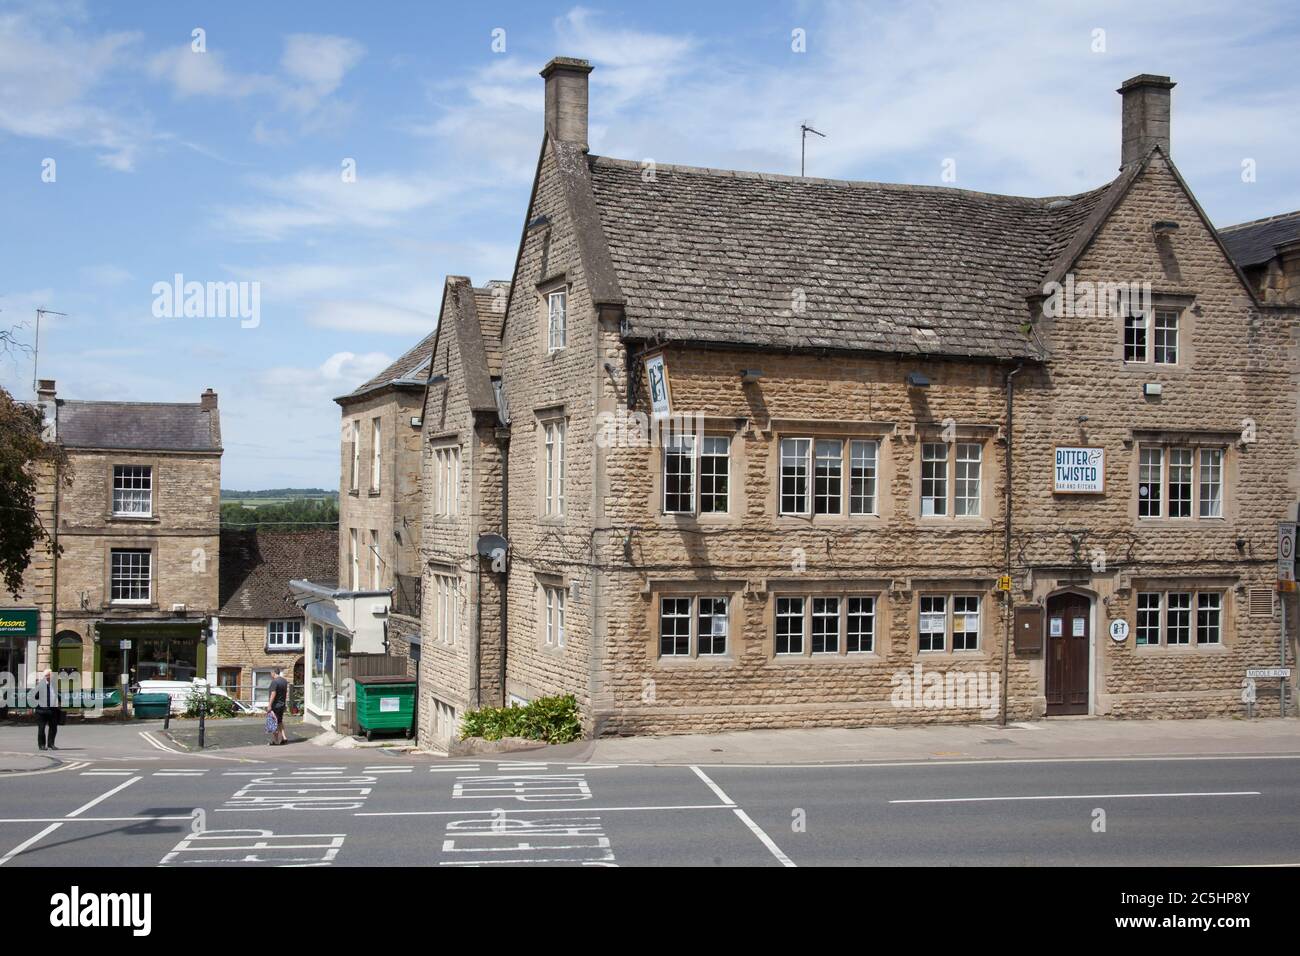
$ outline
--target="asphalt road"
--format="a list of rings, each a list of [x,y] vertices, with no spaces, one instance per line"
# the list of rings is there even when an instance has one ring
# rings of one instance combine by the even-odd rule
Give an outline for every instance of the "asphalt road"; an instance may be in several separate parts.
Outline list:
[[[530,762],[526,759],[456,760],[319,748],[305,744],[229,755],[183,755],[152,748],[120,754],[59,752],[62,765],[45,770],[11,755],[12,772],[0,774],[0,867],[48,866],[361,865],[732,865],[1233,865],[1300,864],[1300,755],[1066,760],[921,761],[809,767],[659,766]]]

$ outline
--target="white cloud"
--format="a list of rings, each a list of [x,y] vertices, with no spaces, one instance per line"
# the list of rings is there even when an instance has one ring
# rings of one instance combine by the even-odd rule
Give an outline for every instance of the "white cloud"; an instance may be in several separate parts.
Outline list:
[[[307,34],[294,34],[286,38],[285,47],[281,60],[282,70],[296,83],[283,93],[285,102],[301,112],[313,111],[324,98],[335,92],[341,84],[346,73],[360,61],[365,51],[360,43],[345,37]]]
[[[359,166],[355,182],[343,182],[341,169],[314,168],[302,170],[284,177],[254,179],[253,185],[267,196],[268,200],[218,211],[220,224],[233,230],[239,237],[266,240],[277,240],[296,230],[346,227],[374,229],[392,226],[405,214],[422,208],[449,194],[451,183],[424,175],[411,176],[394,173],[371,173]]]
[[[181,98],[200,96],[238,98],[274,88],[274,81],[271,77],[233,73],[226,69],[224,56],[217,52],[197,52],[187,45],[158,53],[149,60],[148,71],[153,78],[170,82],[174,96]]]
[[[0,13],[0,129],[19,136],[60,141],[96,150],[100,163],[125,172],[133,168],[140,145],[150,137],[148,116],[140,113],[131,119],[96,101],[111,76],[127,65],[140,36],[132,32],[113,32],[89,39],[36,13]]]
[[[307,316],[308,323],[319,327],[360,333],[401,335],[417,340],[433,331],[437,323],[436,314],[375,301],[357,300],[338,300],[319,303]]]

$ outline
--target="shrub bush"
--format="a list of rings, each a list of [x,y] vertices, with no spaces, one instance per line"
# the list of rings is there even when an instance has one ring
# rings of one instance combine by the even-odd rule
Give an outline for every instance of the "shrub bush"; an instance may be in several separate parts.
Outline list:
[[[206,695],[206,716],[210,718],[219,718],[234,717],[238,715],[238,711],[232,699],[221,695],[210,694],[201,688],[195,688],[190,694],[186,702],[186,708],[183,715],[188,718],[197,718]]]
[[[504,737],[521,737],[556,744],[572,742],[583,735],[575,697],[570,695],[537,698],[525,706],[513,705],[501,708],[483,708],[465,713],[461,721],[460,738],[481,737],[488,740],[498,740]]]

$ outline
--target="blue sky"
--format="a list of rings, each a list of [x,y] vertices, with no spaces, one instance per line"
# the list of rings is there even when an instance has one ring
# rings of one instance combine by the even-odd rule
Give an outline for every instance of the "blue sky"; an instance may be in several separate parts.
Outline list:
[[[56,378],[63,398],[192,401],[209,385],[221,394],[224,487],[336,486],[339,412],[333,401],[433,329],[444,275],[509,279],[540,139],[543,84],[536,72],[554,54],[591,59],[592,151],[633,160],[797,173],[801,121],[829,134],[809,144],[809,175],[936,184],[954,168],[958,187],[1030,195],[1068,194],[1112,179],[1119,157],[1119,82],[1138,72],[1174,77],[1172,155],[1214,222],[1223,225],[1300,208],[1297,56],[1300,52],[1300,9],[1290,2],[1130,4],[660,2],[652,4],[258,2],[89,4],[0,2],[0,322],[30,341],[37,306],[68,313],[42,325],[40,376]],[[233,318],[155,318],[153,285],[178,273],[193,282],[259,282],[261,323],[249,329]],[[32,359],[0,356],[0,383],[23,399],[31,396]],[[196,28],[204,30],[205,53],[192,50]],[[342,181],[346,160],[355,161],[355,182]],[[794,51],[794,30],[803,30],[805,51]]]

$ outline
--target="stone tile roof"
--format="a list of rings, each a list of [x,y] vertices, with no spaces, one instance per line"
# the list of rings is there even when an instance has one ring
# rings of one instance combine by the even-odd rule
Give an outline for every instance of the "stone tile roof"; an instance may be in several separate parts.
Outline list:
[[[474,289],[474,293],[489,377],[498,378],[502,376],[502,361],[501,338],[510,286],[510,282],[502,280],[491,280],[486,286]]]
[[[89,448],[202,452],[221,451],[219,420],[215,409],[205,409],[198,403],[162,403],[62,400],[57,401],[57,432],[60,443],[69,448]]]
[[[1036,352],[1019,327],[1030,317],[1026,297],[1041,289],[1043,277],[1106,194],[1111,185],[1070,197],[1036,199],[987,194],[949,188],[838,181],[659,165],[651,182],[644,181],[640,163],[593,156],[587,159],[591,189],[624,302],[629,337],[802,349],[858,350],[997,358],[1031,357]]]
[[[220,535],[219,596],[220,605],[219,616],[249,619],[300,618],[303,611],[290,599],[289,582],[292,578],[327,582],[332,586],[338,582],[338,541],[336,528],[301,532],[279,532],[260,530],[222,530]]]
[[[494,412],[497,406],[491,380],[488,346],[483,320],[487,320],[488,328],[496,328],[495,362],[499,373],[500,365],[500,320],[491,303],[494,294],[490,288],[475,288],[466,276],[447,276],[442,310],[438,326],[455,336],[454,345],[459,351],[461,372],[468,402],[472,411]]]
[[[427,377],[429,360],[433,352],[436,340],[436,329],[379,373],[349,393],[334,400],[340,404],[345,404],[350,401],[387,387],[404,388],[423,388]]]
[[[1277,255],[1276,246],[1300,241],[1300,210],[1226,227],[1218,230],[1220,237],[1233,260],[1239,268],[1248,268],[1265,263]]]

